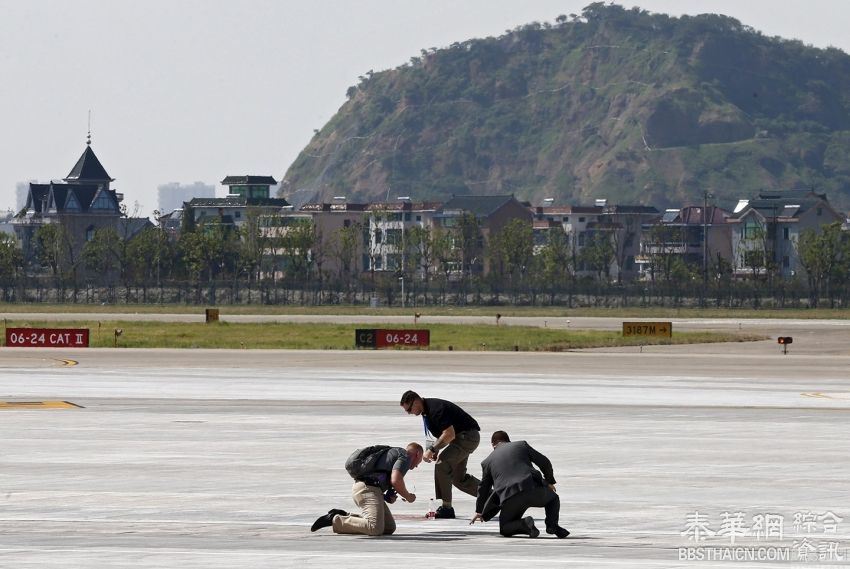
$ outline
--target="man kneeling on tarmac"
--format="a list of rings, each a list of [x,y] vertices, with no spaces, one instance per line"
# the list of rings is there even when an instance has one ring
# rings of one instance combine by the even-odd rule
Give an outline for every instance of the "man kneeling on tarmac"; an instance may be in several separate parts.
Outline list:
[[[387,503],[394,503],[399,495],[407,502],[412,503],[416,498],[415,494],[408,492],[404,482],[405,473],[419,465],[423,456],[423,447],[413,441],[405,448],[377,445],[356,450],[346,461],[346,468],[355,480],[352,489],[352,496],[355,503],[361,510],[361,515],[351,514],[339,509],[332,509],[325,515],[319,517],[310,528],[312,532],[325,527],[332,527],[334,533],[343,534],[388,535],[394,533],[396,525]]]
[[[535,526],[533,516],[523,517],[528,507],[544,507],[546,532],[560,538],[566,538],[570,532],[559,525],[560,502],[555,490],[555,482],[552,465],[549,459],[537,451],[524,441],[511,442],[507,433],[503,431],[495,431],[490,439],[494,451],[482,462],[482,475],[477,498],[476,513],[469,524],[478,520],[487,521],[495,516],[500,509],[500,533],[506,537],[523,534],[536,539],[540,532]],[[542,473],[533,467],[532,463],[540,468]]]

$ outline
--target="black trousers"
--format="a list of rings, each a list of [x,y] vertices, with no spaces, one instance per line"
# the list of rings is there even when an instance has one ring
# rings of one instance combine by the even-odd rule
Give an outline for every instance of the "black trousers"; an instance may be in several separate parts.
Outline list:
[[[527,529],[522,522],[526,510],[530,507],[543,507],[545,511],[545,520],[546,528],[554,528],[559,526],[559,519],[560,501],[558,495],[547,486],[543,486],[521,492],[505,501],[501,506],[500,521],[500,533],[505,537],[520,534],[528,534]]]

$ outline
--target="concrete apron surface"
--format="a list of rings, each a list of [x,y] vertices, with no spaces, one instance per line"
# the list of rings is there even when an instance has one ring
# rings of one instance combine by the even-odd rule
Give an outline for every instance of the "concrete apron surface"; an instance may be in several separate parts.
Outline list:
[[[554,354],[387,351],[64,350],[0,349],[0,401],[13,405],[0,408],[3,450],[0,460],[0,567],[181,567],[451,567],[678,566],[738,567],[752,560],[762,567],[801,561],[844,564],[850,555],[850,459],[845,450],[850,412],[847,355],[778,355],[773,344],[725,349],[723,344],[691,351],[680,347]],[[421,420],[404,414],[397,401],[405,389],[457,402],[475,417],[482,427],[482,443],[470,459],[469,471],[478,476],[492,430],[504,429],[516,440],[524,439],[552,459],[561,500],[561,523],[573,533],[569,538],[500,538],[497,521],[469,526],[475,499],[455,492],[456,520],[426,520],[428,501],[433,495],[433,466],[424,463],[405,478],[419,499],[391,506],[399,528],[392,537],[339,536],[326,529],[311,534],[309,524],[330,508],[354,509],[343,461],[354,448],[379,443],[397,445],[424,440]],[[531,509],[539,528],[543,529],[543,509]]]

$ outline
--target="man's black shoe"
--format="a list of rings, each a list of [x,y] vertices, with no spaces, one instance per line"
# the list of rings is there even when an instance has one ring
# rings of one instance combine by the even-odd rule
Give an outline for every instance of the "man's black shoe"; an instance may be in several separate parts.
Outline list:
[[[535,526],[533,517],[529,516],[523,519],[523,525],[526,527],[529,537],[534,538],[538,537],[540,532]]]
[[[567,537],[571,533],[564,528],[559,526],[556,526],[552,528],[547,527],[546,532],[549,534],[554,534],[557,538],[562,539]]]
[[[342,510],[338,509],[332,509],[325,515],[321,516],[312,524],[311,528],[311,532],[314,532],[318,530],[323,528],[332,526],[334,516],[339,515],[348,515],[348,513]]]
[[[436,511],[434,517],[436,519],[455,519],[455,512],[453,507],[439,506]]]

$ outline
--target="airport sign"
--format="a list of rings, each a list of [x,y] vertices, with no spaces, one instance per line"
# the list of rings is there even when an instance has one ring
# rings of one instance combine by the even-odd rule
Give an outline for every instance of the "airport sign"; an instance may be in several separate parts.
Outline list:
[[[34,328],[6,328],[5,345],[9,347],[89,347],[89,329],[74,328],[68,329]]]
[[[623,322],[622,327],[622,333],[624,337],[631,336],[660,337],[672,337],[672,322]]]
[[[426,347],[430,345],[430,331],[426,329],[357,329],[355,332],[355,341],[356,347],[377,349],[381,348],[400,347]]]

